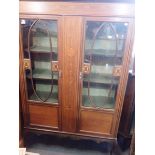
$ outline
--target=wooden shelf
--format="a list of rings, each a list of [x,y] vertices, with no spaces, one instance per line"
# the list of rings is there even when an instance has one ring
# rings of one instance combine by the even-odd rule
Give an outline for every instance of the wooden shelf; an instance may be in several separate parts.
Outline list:
[[[36,69],[32,71],[33,73],[33,78],[36,79],[42,79],[51,80],[51,72],[49,70],[41,69]],[[57,72],[53,72],[53,78],[54,80],[58,80],[58,73]],[[28,73],[27,78],[30,78],[30,76]]]
[[[95,40],[98,41],[114,41],[112,42],[116,41],[116,39],[119,41],[123,41],[127,39],[125,38],[121,38],[119,37],[115,39],[114,38],[110,38],[102,37],[104,38],[99,37]],[[93,40],[93,38],[91,37],[87,37],[86,40],[92,42]]]
[[[50,47],[36,46],[33,47],[31,47],[30,50],[31,53],[35,53],[38,54],[36,53],[45,54],[50,54],[52,52],[54,53],[57,54],[56,50],[57,52],[57,48],[55,47],[51,48],[53,49],[53,51],[51,51]],[[28,49],[23,50],[27,52],[28,52]]]
[[[98,40],[98,38],[95,42],[95,45],[94,43],[92,54],[97,55],[102,55],[111,56],[115,55],[116,47],[116,41],[110,39],[108,40]],[[88,54],[88,56],[91,52],[93,40],[86,40],[85,43],[85,54]],[[118,55],[122,55],[123,54],[122,50],[123,51],[124,44],[124,40],[119,40],[117,46],[118,51],[117,52]]]
[[[92,88],[91,88],[90,91],[90,95],[92,96],[93,100],[93,101],[96,105],[96,107],[102,107],[112,109],[114,108],[115,98],[115,90],[112,90],[111,92],[111,96],[109,97],[107,97],[109,92],[109,89]],[[88,90],[87,88],[83,88],[82,99],[82,105],[88,107],[92,107],[92,105],[90,103],[88,96]]]
[[[46,102],[53,104],[58,104],[58,97],[56,96],[58,96],[56,92],[54,92],[52,96],[50,96],[48,100]],[[49,92],[37,91],[37,93],[39,96],[40,98],[41,96],[41,99],[45,100],[49,94]],[[30,100],[43,102],[39,99],[38,98],[35,94],[34,94],[32,94],[29,99]]]
[[[99,49],[92,49],[94,50],[89,49],[85,49],[85,53],[84,51],[86,57],[87,56],[88,56],[92,54],[92,56],[100,56],[108,58],[111,57],[109,58],[114,58],[114,57],[118,58],[122,58],[123,57],[123,53],[122,50],[118,50],[116,57],[115,55],[115,51],[117,50],[113,50]]]
[[[33,36],[33,38],[41,38],[39,39],[45,38],[49,39],[48,35],[49,35],[46,30],[47,29],[41,28],[43,29],[38,29],[40,30],[36,32]],[[50,34],[51,38],[52,38],[56,39],[57,37],[57,32],[54,32],[54,31]],[[31,31],[36,31],[36,29],[31,29]]]
[[[90,95],[93,96],[98,96],[107,97],[109,92],[109,88],[105,89],[107,88],[93,88],[95,87],[92,88],[91,86],[90,91]],[[88,95],[88,88],[83,88],[82,93],[85,97],[86,96]],[[111,97],[114,97],[115,95],[115,90],[111,90]]]
[[[91,75],[92,73],[95,77],[95,73],[97,77],[99,75],[104,76],[108,76],[109,77],[110,76],[111,77],[113,70],[113,66],[106,66],[92,65],[91,68]]]
[[[90,78],[90,82],[93,83],[108,84],[110,85],[112,81],[112,77],[111,76],[107,77],[109,76],[104,76],[101,74],[102,75],[98,74],[95,74],[91,73]],[[113,80],[113,84],[116,85],[117,85],[119,81],[115,78]],[[87,76],[83,78],[83,81],[86,82],[88,81],[88,77]]]

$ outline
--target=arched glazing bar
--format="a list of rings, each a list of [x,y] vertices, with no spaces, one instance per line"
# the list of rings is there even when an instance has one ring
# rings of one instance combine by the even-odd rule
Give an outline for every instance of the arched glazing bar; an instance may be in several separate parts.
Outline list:
[[[94,34],[93,39],[91,46],[89,58],[90,68],[90,73],[88,75],[88,79],[87,83],[88,89],[87,88],[88,98],[90,103],[92,107],[99,108],[104,108],[104,104],[108,99],[109,98],[112,91],[112,90],[114,83],[114,78],[115,78],[111,73],[111,84],[110,84],[108,93],[107,98],[103,99],[103,105],[99,107],[96,104],[93,99],[93,96],[90,95],[90,91],[91,75],[92,62],[93,54],[94,47],[97,37],[100,32],[105,30],[107,26],[109,26],[113,33],[115,37],[114,36],[115,42],[115,52],[113,60],[113,64],[116,65],[116,59],[118,51],[118,36],[116,31],[112,23],[103,22],[98,28]]]
[[[32,88],[34,92],[34,93],[39,100],[43,102],[46,102],[49,98],[50,97],[52,96],[53,92],[53,72],[51,69],[51,87],[50,92],[47,97],[47,98],[44,99],[44,100],[38,95],[36,89],[35,91],[34,81],[33,83],[33,78],[32,63],[31,53],[30,46],[30,38],[32,29],[35,25],[37,23],[42,20],[38,19],[34,21],[30,27],[28,33],[28,54],[30,61],[30,77]],[[50,51],[50,60],[52,63],[53,57],[52,50],[52,46],[51,33],[48,29],[47,25],[44,23],[45,29],[46,30],[49,37]],[[50,65],[52,64],[51,62]]]

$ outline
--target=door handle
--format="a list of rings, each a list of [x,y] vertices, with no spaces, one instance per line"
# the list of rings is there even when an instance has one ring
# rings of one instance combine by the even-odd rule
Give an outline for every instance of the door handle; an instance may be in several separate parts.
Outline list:
[[[61,78],[62,76],[62,71],[59,70],[58,73],[58,78]]]
[[[79,77],[81,80],[83,77],[83,73],[81,71]]]

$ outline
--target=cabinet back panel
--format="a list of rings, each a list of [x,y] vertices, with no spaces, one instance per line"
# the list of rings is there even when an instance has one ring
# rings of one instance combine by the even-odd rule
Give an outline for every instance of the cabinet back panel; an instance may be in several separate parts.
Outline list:
[[[101,111],[88,111],[84,110],[84,111],[82,110],[80,114],[80,131],[85,132],[93,133],[104,134],[111,134],[111,129],[113,117],[113,114],[109,113],[104,113]]]
[[[54,128],[58,128],[58,107],[47,106],[37,105],[29,105],[30,121],[30,125],[36,125]]]

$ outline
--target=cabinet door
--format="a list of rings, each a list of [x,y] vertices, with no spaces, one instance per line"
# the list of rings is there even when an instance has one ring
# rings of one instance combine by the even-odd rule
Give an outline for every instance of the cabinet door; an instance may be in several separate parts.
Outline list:
[[[24,57],[23,60],[25,76],[26,89],[27,103],[29,103],[30,124],[35,125],[39,125],[53,127],[58,127],[58,118],[59,96],[59,75],[60,71],[59,69],[58,34],[58,19],[20,19],[21,24],[21,28],[23,48],[23,53]]]
[[[81,94],[80,126],[80,130],[84,132],[88,132],[102,134],[106,134],[111,135],[112,124],[114,120],[114,115],[116,107],[118,103],[118,90],[120,82],[120,77],[123,76],[123,63],[126,43],[128,31],[128,27],[129,23],[127,22],[123,22],[112,20],[105,20],[101,19],[97,20],[97,19],[89,19],[85,21],[85,34],[83,56],[83,60],[81,70]]]

